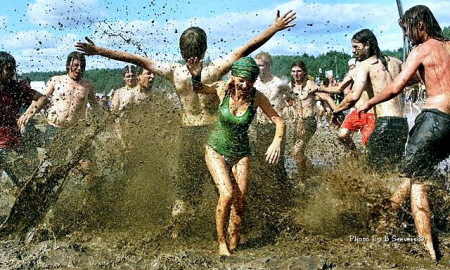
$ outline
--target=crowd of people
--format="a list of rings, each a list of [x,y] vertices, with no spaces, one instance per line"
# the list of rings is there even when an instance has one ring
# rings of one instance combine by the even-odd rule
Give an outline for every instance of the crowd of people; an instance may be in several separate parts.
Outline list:
[[[442,36],[442,30],[430,10],[425,6],[419,5],[407,10],[398,23],[414,47],[405,62],[383,55],[373,31],[364,29],[354,34],[350,41],[355,58],[349,61],[349,71],[339,84],[331,78],[319,85],[310,74],[304,62],[296,60],[291,66],[291,81],[285,81],[272,74],[273,61],[269,53],[261,52],[250,58],[251,54],[278,32],[295,26],[296,13],[290,10],[282,15],[278,12],[274,22],[264,31],[226,56],[213,61],[204,67],[203,60],[207,47],[207,36],[204,30],[198,27],[187,28],[180,36],[180,51],[185,64],[160,62],[147,57],[97,46],[89,38],[74,45],[78,50],[67,55],[66,74],[52,77],[47,83],[45,94],[40,94],[24,82],[19,82],[14,78],[16,64],[14,58],[6,52],[0,52],[0,166],[17,186],[22,185],[27,174],[14,172],[18,159],[11,163],[11,155],[21,149],[21,134],[32,117],[50,101],[47,112],[46,143],[51,144],[53,139],[62,129],[85,120],[89,103],[91,117],[105,113],[106,107],[117,116],[115,129],[125,148],[129,147],[121,134],[131,125],[122,115],[125,110],[148,100],[155,75],[172,82],[181,104],[181,145],[178,161],[178,194],[172,211],[173,221],[171,236],[176,238],[187,224],[188,215],[195,215],[205,184],[211,177],[219,194],[216,210],[216,226],[219,256],[230,256],[239,245],[246,193],[253,173],[278,186],[281,191],[292,189],[296,181],[302,181],[313,166],[306,154],[306,150],[318,127],[317,112],[320,105],[323,112],[329,111],[329,123],[338,129],[336,136],[354,155],[360,155],[351,135],[359,131],[366,150],[367,170],[397,172],[405,180],[391,197],[392,209],[398,209],[409,195],[417,233],[425,238],[424,244],[431,257],[436,261],[436,250],[432,237],[431,214],[427,196],[426,182],[438,163],[450,155],[450,147],[443,143],[450,135],[450,68],[450,41]],[[129,63],[121,70],[125,86],[114,91],[110,104],[96,98],[94,84],[83,77],[86,65],[85,55],[98,55]],[[420,83],[424,85],[426,99],[410,133],[400,93],[407,87]],[[285,166],[286,155],[293,155],[299,173],[294,181],[288,177]],[[294,129],[292,150],[286,147],[286,128]],[[286,193],[281,192],[270,195],[283,197],[287,203]],[[28,107],[23,114],[18,114],[22,106]],[[252,161],[259,170],[250,170]],[[230,72],[228,79],[222,79]],[[413,100],[410,93],[407,100]]]

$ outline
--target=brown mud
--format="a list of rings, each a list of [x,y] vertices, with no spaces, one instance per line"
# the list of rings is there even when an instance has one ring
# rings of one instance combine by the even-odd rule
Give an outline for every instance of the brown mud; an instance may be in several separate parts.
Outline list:
[[[310,143],[307,153],[315,165],[304,180],[293,178],[294,189],[286,197],[291,196],[289,209],[275,215],[261,215],[268,209],[277,209],[271,200],[259,200],[259,191],[254,186],[265,186],[260,183],[250,183],[242,243],[231,257],[222,260],[216,254],[214,212],[217,196],[212,183],[207,186],[199,209],[185,232],[177,240],[170,237],[171,212],[176,196],[177,155],[179,151],[180,111],[161,95],[156,94],[151,102],[127,111],[122,121],[125,140],[131,143],[124,149],[114,132],[113,124],[105,125],[104,131],[95,138],[90,149],[86,149],[87,164],[73,170],[60,196],[29,241],[0,240],[0,269],[448,269],[450,265],[450,197],[447,177],[431,188],[430,196],[433,209],[433,221],[440,259],[437,263],[431,261],[421,243],[411,241],[417,239],[407,204],[399,213],[389,213],[386,209],[387,199],[397,184],[396,175],[379,175],[365,171],[361,161],[348,155],[336,139],[334,130],[327,127],[320,127]],[[15,188],[6,177],[1,179],[0,217],[5,217],[14,199]],[[278,219],[273,228],[276,232],[268,233],[262,224],[274,217]]]

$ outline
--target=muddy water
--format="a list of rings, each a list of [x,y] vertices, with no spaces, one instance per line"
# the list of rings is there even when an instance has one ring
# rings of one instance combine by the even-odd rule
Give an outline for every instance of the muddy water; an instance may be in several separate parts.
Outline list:
[[[420,244],[398,239],[416,237],[407,205],[396,214],[385,211],[386,199],[398,183],[395,174],[379,175],[365,171],[362,160],[348,155],[336,139],[334,130],[324,127],[318,129],[308,148],[307,154],[315,165],[304,180],[293,178],[293,187],[289,195],[290,207],[275,215],[261,215],[268,209],[278,209],[272,200],[258,200],[259,193],[253,186],[264,187],[264,183],[251,183],[248,198],[244,233],[241,247],[232,257],[221,261],[216,254],[214,212],[217,197],[212,184],[207,185],[201,205],[186,234],[176,239],[170,239],[171,209],[176,196],[177,155],[179,151],[180,111],[160,95],[155,95],[151,102],[127,111],[122,121],[124,139],[129,144],[125,150],[114,132],[113,123],[107,123],[94,140],[91,148],[86,151],[85,158],[90,160],[89,166],[74,169],[60,197],[44,220],[32,242],[26,245],[18,241],[0,241],[0,269],[196,269],[447,269],[450,265],[450,227],[449,220],[450,198],[447,182],[432,187],[431,198],[435,231],[442,256],[438,265],[431,262]],[[6,179],[2,179],[2,213],[7,212],[8,205],[12,203],[14,189]],[[267,238],[267,230],[263,229],[269,218],[277,218],[275,232]],[[398,241],[385,241],[394,238]]]

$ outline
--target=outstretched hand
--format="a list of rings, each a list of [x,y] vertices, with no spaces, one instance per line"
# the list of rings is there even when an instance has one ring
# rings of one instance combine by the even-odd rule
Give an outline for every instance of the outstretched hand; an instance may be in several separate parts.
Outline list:
[[[96,55],[99,53],[97,48],[94,43],[90,38],[86,37],[85,36],[85,41],[86,39],[87,43],[83,42],[77,42],[75,45],[76,49],[87,55]]]
[[[200,76],[203,68],[203,60],[200,59],[196,57],[192,57],[188,59],[186,63],[186,66],[192,77]]]
[[[274,25],[277,29],[278,31],[281,30],[292,27],[293,27],[297,24],[289,24],[296,19],[296,13],[292,10],[290,10],[281,16],[280,17],[280,12],[278,9]]]

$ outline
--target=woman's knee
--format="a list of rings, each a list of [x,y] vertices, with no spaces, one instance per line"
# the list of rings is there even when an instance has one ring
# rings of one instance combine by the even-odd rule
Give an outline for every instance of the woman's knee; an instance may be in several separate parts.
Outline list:
[[[229,190],[221,190],[223,191],[219,191],[219,200],[220,200],[224,202],[232,202],[233,198],[233,194],[234,196],[232,189],[231,191]]]

